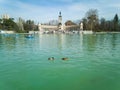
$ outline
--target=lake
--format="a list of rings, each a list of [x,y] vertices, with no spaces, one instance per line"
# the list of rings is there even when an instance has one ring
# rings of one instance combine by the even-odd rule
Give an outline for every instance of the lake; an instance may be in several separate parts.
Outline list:
[[[35,35],[34,38],[27,38],[22,34],[12,34],[8,35],[4,34],[0,34],[0,90],[120,90],[120,34],[93,34],[89,35],[71,34],[51,34]],[[54,60],[48,60],[49,57],[54,57]],[[65,57],[69,58],[67,59],[69,60],[61,60],[63,59],[60,59]]]

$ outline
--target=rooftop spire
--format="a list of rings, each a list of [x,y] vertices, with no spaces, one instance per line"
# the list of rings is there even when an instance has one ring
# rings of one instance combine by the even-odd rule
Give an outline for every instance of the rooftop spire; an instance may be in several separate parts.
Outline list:
[[[61,18],[61,12],[60,10],[59,15]]]

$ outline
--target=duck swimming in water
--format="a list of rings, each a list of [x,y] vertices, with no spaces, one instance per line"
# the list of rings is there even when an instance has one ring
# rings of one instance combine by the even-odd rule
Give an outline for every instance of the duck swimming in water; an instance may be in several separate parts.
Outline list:
[[[54,60],[54,57],[49,57],[48,60]]]
[[[69,60],[67,59],[69,58],[66,57],[62,58],[62,60]]]

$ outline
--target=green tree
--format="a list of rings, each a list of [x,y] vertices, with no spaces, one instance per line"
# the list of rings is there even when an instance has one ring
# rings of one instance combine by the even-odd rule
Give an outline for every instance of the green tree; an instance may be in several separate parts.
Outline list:
[[[2,19],[0,19],[0,29],[2,29]]]
[[[82,19],[84,31],[85,30],[89,29],[87,27],[87,19],[85,18]]]
[[[114,17],[113,21],[113,25],[114,29],[113,27],[114,31],[118,31],[119,27],[119,19],[117,13]]]
[[[11,18],[7,19],[3,19],[2,22],[2,29],[5,30],[14,30],[14,32],[17,28],[18,29],[17,25],[14,21],[14,18]]]
[[[109,21],[106,21],[106,27],[107,31],[113,31],[113,22],[111,20],[107,20]]]
[[[99,29],[102,31],[106,31],[107,30],[106,27],[106,22],[105,18],[101,18],[99,26]]]
[[[27,32],[31,31],[35,29],[35,26],[34,21],[30,20],[28,20],[23,24],[25,32],[29,33]]]

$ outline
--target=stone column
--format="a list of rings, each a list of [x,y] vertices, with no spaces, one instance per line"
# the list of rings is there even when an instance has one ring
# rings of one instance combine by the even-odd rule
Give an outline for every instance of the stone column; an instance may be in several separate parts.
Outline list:
[[[38,24],[38,28],[40,32],[42,28],[41,29],[41,24]]]
[[[83,23],[81,21],[80,26],[80,31],[83,31]]]

